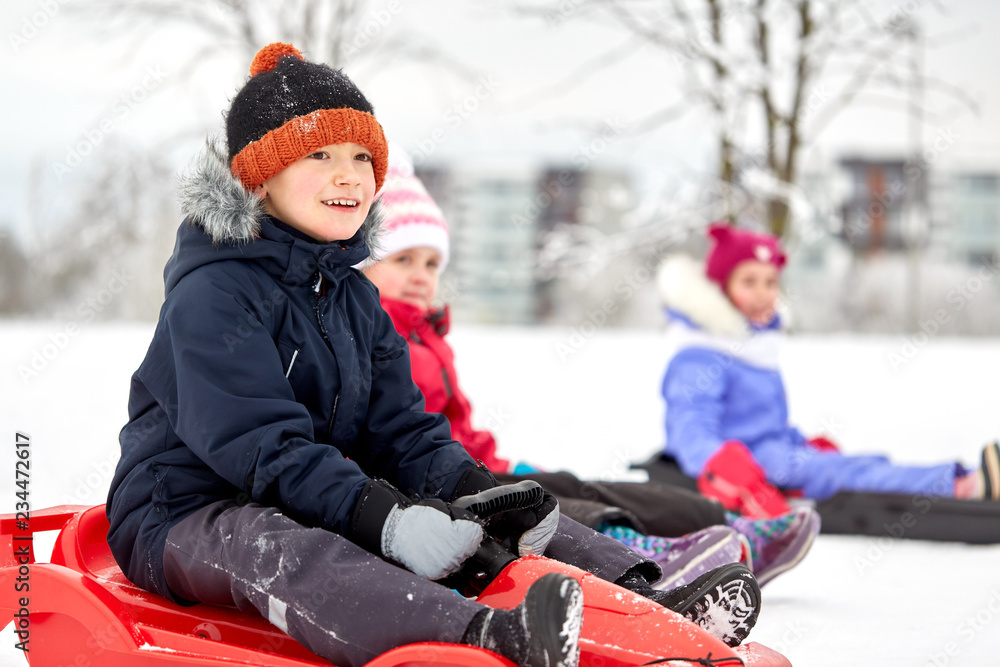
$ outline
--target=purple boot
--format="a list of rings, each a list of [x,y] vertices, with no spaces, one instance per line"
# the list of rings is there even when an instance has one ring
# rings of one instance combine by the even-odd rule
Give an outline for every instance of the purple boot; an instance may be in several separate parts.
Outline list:
[[[668,590],[689,584],[703,574],[727,564],[744,561],[744,538],[736,531],[724,526],[714,526],[677,538],[667,538],[656,536],[646,536],[622,525],[604,528],[604,533],[657,563],[664,572],[663,578],[653,586],[657,589]]]
[[[820,529],[820,516],[813,508],[803,507],[773,519],[753,520],[730,512],[726,512],[727,524],[747,538],[751,546],[753,562],[752,570],[758,582],[762,586],[778,575],[795,566],[807,553]]]

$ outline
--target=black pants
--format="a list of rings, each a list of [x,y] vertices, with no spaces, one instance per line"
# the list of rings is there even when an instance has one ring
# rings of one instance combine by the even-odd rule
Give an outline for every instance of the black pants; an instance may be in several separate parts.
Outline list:
[[[639,522],[636,529],[647,534],[668,537],[677,537],[714,525],[725,525],[725,514],[721,504],[697,493],[673,486],[654,482],[641,483],[584,481],[567,472],[545,472],[522,475],[496,475],[500,483],[511,483],[524,479],[534,479],[554,496],[595,502],[623,509],[627,517]],[[573,515],[572,511],[567,511],[568,516],[596,528],[590,514]],[[574,506],[570,503],[564,503],[568,509]]]
[[[340,535],[322,529],[304,527],[272,508],[253,504],[240,507],[224,501],[206,506],[174,526],[168,534],[163,561],[167,582],[172,592],[182,599],[228,605],[247,611],[255,610],[316,654],[345,667],[360,666],[396,646],[419,641],[458,642],[480,605],[441,585],[422,578],[365,551]],[[659,573],[658,567],[622,545],[562,516],[557,531],[545,555],[591,572],[612,582],[634,567]]]

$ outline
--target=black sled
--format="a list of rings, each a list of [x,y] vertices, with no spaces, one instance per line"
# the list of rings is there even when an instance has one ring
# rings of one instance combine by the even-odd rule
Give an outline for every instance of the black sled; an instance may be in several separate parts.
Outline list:
[[[991,544],[1000,543],[1000,502],[980,501],[920,495],[855,492],[840,492],[829,499],[814,504],[822,519],[821,533],[829,534],[881,536],[905,539]],[[632,464],[631,468],[646,470],[651,481],[677,486],[697,492],[696,480],[684,474],[673,457],[657,452],[647,461]]]

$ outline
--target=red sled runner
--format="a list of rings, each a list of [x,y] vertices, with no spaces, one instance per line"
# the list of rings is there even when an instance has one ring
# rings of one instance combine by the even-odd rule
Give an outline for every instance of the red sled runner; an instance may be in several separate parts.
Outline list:
[[[31,513],[29,522],[21,515],[0,515],[0,607],[7,619],[11,617],[31,667],[94,665],[117,667],[149,667],[203,665],[267,665],[275,667],[301,667],[331,664],[310,652],[262,617],[206,603],[184,608],[137,587],[126,579],[112,557],[106,539],[108,524],[103,506],[60,506]],[[753,642],[731,649],[698,626],[648,600],[563,563],[539,557],[526,557],[511,562],[484,589],[477,601],[494,607],[508,609],[519,605],[532,582],[552,571],[570,574],[582,583],[585,604],[580,665],[590,667],[619,667],[654,664],[765,667],[791,667],[782,655]],[[459,645],[427,642],[398,647],[369,662],[366,667],[511,667],[513,663],[485,649]],[[35,562],[32,545],[35,532],[59,530],[50,563]]]

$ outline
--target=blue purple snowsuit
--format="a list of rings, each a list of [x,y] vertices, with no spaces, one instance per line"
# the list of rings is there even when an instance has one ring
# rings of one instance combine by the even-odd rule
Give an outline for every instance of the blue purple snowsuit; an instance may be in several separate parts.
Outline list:
[[[802,433],[789,424],[786,392],[777,362],[777,350],[784,337],[777,315],[770,325],[735,336],[712,331],[678,310],[668,310],[675,350],[667,368],[661,389],[666,403],[666,453],[675,457],[686,475],[697,477],[710,457],[726,440],[740,440],[750,449],[772,483],[782,488],[801,489],[807,498],[826,499],[840,490],[907,493],[941,496],[953,495],[955,476],[964,470],[955,463],[930,466],[898,466],[882,456],[859,456],[819,451],[808,445]]]

